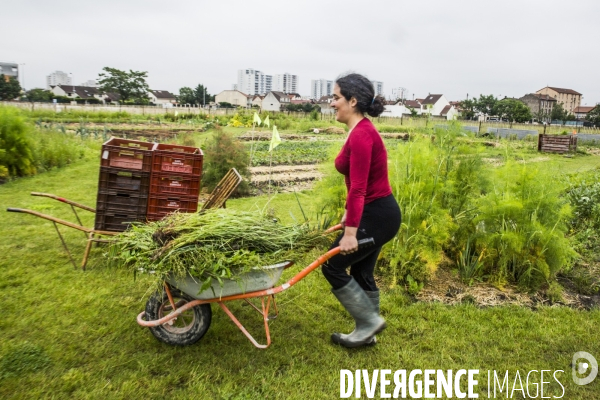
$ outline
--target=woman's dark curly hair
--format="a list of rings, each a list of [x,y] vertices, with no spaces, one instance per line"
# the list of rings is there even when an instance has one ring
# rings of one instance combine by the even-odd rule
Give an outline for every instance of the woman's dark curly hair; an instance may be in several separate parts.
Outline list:
[[[336,79],[336,83],[339,87],[341,93],[348,102],[353,96],[357,101],[357,109],[363,114],[367,114],[372,117],[378,117],[384,110],[385,100],[383,96],[375,96],[375,93],[373,85],[370,80],[359,74],[352,73],[340,76]]]

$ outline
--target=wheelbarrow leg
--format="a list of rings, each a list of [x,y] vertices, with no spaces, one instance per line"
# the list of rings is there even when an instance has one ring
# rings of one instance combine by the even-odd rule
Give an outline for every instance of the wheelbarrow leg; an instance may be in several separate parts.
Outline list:
[[[223,302],[218,302],[218,304],[242,332],[251,342],[256,348],[264,349],[270,346],[271,342],[270,333],[268,323],[268,314],[271,301],[271,296],[267,296],[267,302],[265,306],[265,297],[261,298],[262,311],[259,310],[263,317],[264,324],[267,343],[264,345],[257,342],[253,337],[244,327]]]
[[[273,306],[275,313],[267,316],[268,320],[272,320],[277,318],[278,314],[278,310],[276,305],[275,296],[273,295],[268,296],[271,298]],[[251,306],[258,312],[262,314],[263,312],[250,301],[250,299],[244,299],[245,302]]]
[[[83,257],[81,268],[85,271],[87,262],[94,238],[94,234],[95,233],[91,232],[87,234],[87,242]]]
[[[77,267],[65,242],[57,226],[56,222],[53,221],[53,224],[56,230],[64,248],[67,253],[69,258],[75,269],[77,269]]]
[[[83,225],[73,204],[70,204],[72,210],[79,224],[79,225],[83,227]],[[84,235],[87,237],[86,233],[84,231]],[[84,269],[85,265],[82,265],[82,268]]]

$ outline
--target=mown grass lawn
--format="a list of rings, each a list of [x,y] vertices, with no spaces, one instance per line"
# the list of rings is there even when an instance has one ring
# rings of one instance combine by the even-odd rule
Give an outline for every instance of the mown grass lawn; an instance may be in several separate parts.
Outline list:
[[[525,377],[530,370],[564,370],[556,375],[565,389],[564,399],[600,399],[600,377],[590,385],[579,387],[571,380],[571,358],[576,351],[586,351],[600,359],[598,335],[600,311],[577,311],[562,307],[533,310],[513,307],[479,309],[469,304],[453,307],[412,302],[401,289],[387,290],[382,294],[382,312],[388,323],[388,329],[378,337],[379,343],[373,347],[349,350],[332,345],[328,336],[335,330],[352,330],[351,320],[334,298],[320,272],[316,271],[298,284],[277,297],[281,316],[270,323],[273,343],[267,351],[254,348],[218,307],[213,307],[213,323],[206,336],[196,345],[183,348],[173,347],[158,342],[147,329],[137,325],[135,318],[144,307],[147,294],[143,276],[135,282],[131,275],[105,266],[102,248],[95,248],[86,272],[76,269],[70,264],[51,222],[27,215],[2,212],[0,219],[0,302],[3,317],[0,321],[0,399],[70,398],[81,399],[263,399],[317,399],[340,398],[340,369],[407,369],[479,369],[479,398],[487,398],[487,370],[510,371],[510,387],[518,369],[525,386]],[[0,185],[0,210],[10,207],[27,208],[74,221],[69,206],[55,201],[29,196],[30,191],[53,193],[89,205],[95,204],[98,169],[98,158],[90,157],[66,168]],[[301,217],[295,195],[276,196],[269,204],[283,219]],[[260,340],[261,320],[250,308],[235,305],[231,308]],[[76,261],[80,261],[85,242],[83,233],[60,227]],[[230,200],[227,207],[264,207],[266,198]],[[547,374],[544,396],[561,396],[562,388]],[[307,212],[313,212],[316,193],[299,193],[300,202]],[[308,254],[284,276],[289,278],[317,255]],[[540,374],[531,374],[530,393],[535,394],[535,384],[540,382]],[[80,211],[84,224],[93,225],[93,214]]]

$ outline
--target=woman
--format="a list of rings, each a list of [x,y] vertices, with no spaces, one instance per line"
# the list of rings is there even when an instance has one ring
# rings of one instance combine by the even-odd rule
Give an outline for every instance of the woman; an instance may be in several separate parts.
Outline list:
[[[340,254],[327,261],[322,268],[323,274],[332,286],[332,292],[357,323],[355,330],[349,334],[333,333],[332,341],[346,347],[355,347],[375,343],[375,334],[385,329],[386,323],[379,313],[379,292],[373,277],[374,267],[382,246],[393,238],[399,230],[401,218],[400,210],[393,196],[388,177],[386,149],[380,135],[365,114],[376,117],[384,111],[384,97],[375,96],[373,85],[367,78],[358,74],[348,74],[337,79],[331,105],[336,111],[336,120],[349,126],[349,133],[346,141],[335,161],[335,167],[344,176],[348,192],[346,202],[346,210],[341,221],[345,231],[336,240],[332,247],[340,246]],[[374,239],[375,247],[358,249],[358,239],[370,237]],[[350,275],[345,271],[350,266]]]

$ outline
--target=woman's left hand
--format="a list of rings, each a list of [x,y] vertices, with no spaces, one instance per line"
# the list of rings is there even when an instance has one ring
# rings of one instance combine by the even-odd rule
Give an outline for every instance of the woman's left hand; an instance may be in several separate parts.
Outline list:
[[[351,254],[358,250],[358,242],[356,236],[356,232],[357,228],[346,227],[344,236],[342,238],[339,243],[340,249],[340,254],[345,255]]]

